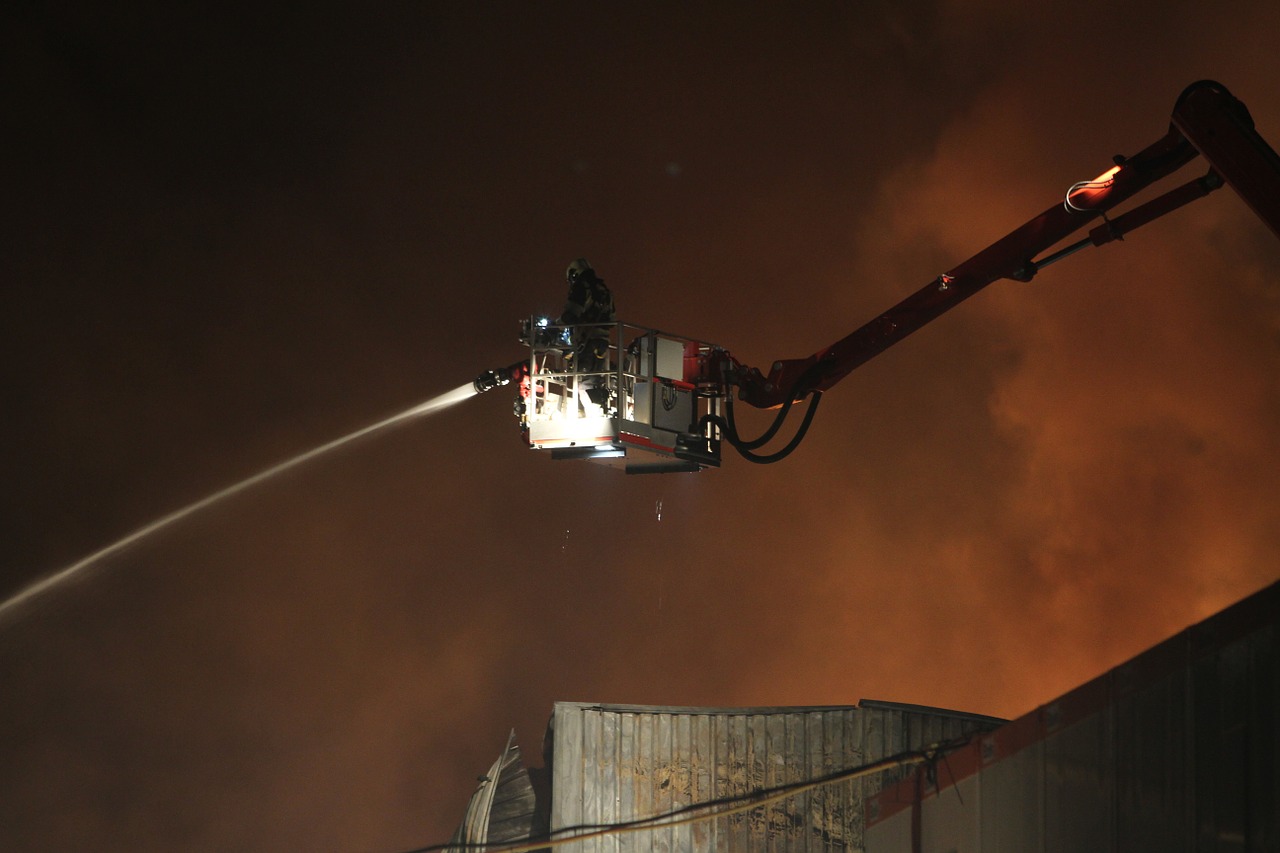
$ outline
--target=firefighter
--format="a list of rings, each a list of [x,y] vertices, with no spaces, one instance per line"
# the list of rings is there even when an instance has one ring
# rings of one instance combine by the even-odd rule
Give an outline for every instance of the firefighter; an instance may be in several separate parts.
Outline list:
[[[607,370],[607,356],[611,330],[608,324],[615,322],[614,302],[610,290],[584,257],[571,262],[566,271],[568,294],[564,309],[556,324],[563,326],[586,326],[570,330],[569,340],[571,351],[569,355],[575,371],[585,374],[580,381],[591,401],[602,407],[609,396],[602,373]]]

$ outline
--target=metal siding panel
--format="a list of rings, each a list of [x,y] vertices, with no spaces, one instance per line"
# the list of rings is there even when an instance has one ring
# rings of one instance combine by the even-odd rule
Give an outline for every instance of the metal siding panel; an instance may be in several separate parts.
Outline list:
[[[882,754],[876,758],[883,758],[901,751],[907,742],[906,731],[906,723],[902,711],[893,711],[886,714],[885,741]]]
[[[806,748],[803,767],[806,778],[816,778],[823,775],[822,758],[823,750],[821,715],[813,713],[802,714],[803,737]],[[803,849],[808,853],[824,850],[822,840],[826,831],[826,816],[824,808],[825,796],[825,788],[818,788],[810,793],[805,804],[805,810],[807,823],[811,830]]]
[[[882,711],[883,716],[881,727],[881,739],[878,752],[868,756],[868,760],[877,761],[902,752],[907,749],[910,742],[909,733],[909,721],[905,713],[896,709]],[[867,778],[862,788],[864,798],[872,795],[882,789],[887,782],[896,781],[904,777],[904,771],[896,768]]]
[[[925,745],[947,741],[952,739],[958,735],[954,731],[956,722],[953,718],[943,717],[930,718],[931,724],[929,731],[929,736],[924,743]]]
[[[586,706],[563,702],[554,717],[553,827],[617,822],[666,813],[679,806],[746,793],[861,766],[924,740],[933,741],[946,721],[894,708],[652,709],[628,706]],[[611,836],[570,845],[583,853],[629,853],[633,851],[761,851],[826,850],[857,851],[863,849],[864,790],[878,790],[879,780],[870,777],[819,788],[753,811],[694,824]]]
[[[812,777],[807,776],[808,757],[803,714],[786,714],[783,721],[783,733],[784,741],[779,758],[781,775],[780,782],[784,784],[796,783]],[[787,799],[783,804],[786,808],[793,837],[788,849],[802,853],[808,849],[808,840],[811,834],[808,819],[810,793],[805,792]]]
[[[1112,743],[1109,716],[1105,711],[1089,716],[1046,738],[1044,745],[1045,837],[1045,853],[1069,853],[1085,850],[1107,853],[1114,850],[1113,816],[1114,786],[1112,767]]]
[[[1237,775],[1248,764],[1237,754],[1238,746],[1236,734],[1238,668],[1240,670],[1239,651],[1229,647],[1194,662],[1196,807],[1197,821],[1197,851],[1216,853],[1241,849],[1222,844],[1224,833],[1237,831],[1238,809],[1235,797],[1244,794]]]
[[[634,804],[630,817],[648,817],[657,813],[652,775],[655,764],[654,737],[655,715],[646,713],[635,714],[635,733],[634,754],[628,764],[628,773],[631,780],[634,793]],[[636,833],[637,844],[634,849],[641,850],[652,844],[653,833]]]
[[[673,750],[680,770],[672,787],[673,794],[672,805],[676,808],[686,807],[699,801],[696,771],[698,764],[692,715],[684,714],[675,717],[673,731]],[[673,830],[672,849],[678,853],[690,853],[693,849],[693,830],[701,824],[694,823]]]
[[[946,739],[946,733],[949,722],[948,718],[936,717],[926,717],[924,720],[924,726],[921,734],[922,740],[918,741],[918,745],[926,745],[939,742]]]
[[[876,751],[872,738],[878,739],[881,728],[878,722],[874,722],[877,711],[863,708],[857,715],[847,715],[845,731],[848,737],[845,751],[848,767],[858,766],[869,761]],[[842,791],[841,806],[842,813],[855,807],[855,802],[864,800],[868,792],[869,780],[858,779],[845,786],[841,786]],[[856,837],[849,839],[856,848],[861,842]]]
[[[599,779],[597,754],[600,743],[600,718],[598,713],[583,709],[581,719],[580,766],[577,779],[579,802],[580,823],[585,824],[599,823],[599,815],[597,806]],[[596,845],[591,845],[589,849],[594,849]]]
[[[832,770],[860,765],[865,759],[864,741],[862,728],[864,712],[850,708],[840,713],[831,715],[832,719],[831,731],[835,747],[832,754],[840,758],[832,767]]]
[[[981,799],[978,777],[974,776],[960,781],[955,787],[943,790],[940,795],[928,798],[922,803],[921,846],[924,851],[955,851],[959,853],[974,853],[985,849],[980,846],[979,820]],[[869,829],[867,849],[872,853],[911,853],[911,831],[912,813],[909,809],[898,813],[885,822],[896,823],[895,829],[886,834],[886,842],[895,846],[882,848],[880,843],[872,843],[873,831]]]
[[[783,781],[777,761],[785,756],[785,721],[781,715],[763,716],[763,780],[761,789],[777,787]],[[785,800],[768,806],[763,813],[764,849],[770,853],[779,853],[791,849],[790,833],[786,822],[787,804]]]
[[[782,717],[775,712],[761,717],[758,724],[763,748],[759,756],[760,774],[760,789],[772,788],[781,783],[782,778],[778,771],[778,758],[782,757]],[[760,810],[759,836],[767,853],[778,853],[786,849],[787,829],[787,800],[782,800]]]
[[[582,824],[583,777],[583,738],[581,710],[573,706],[558,704],[554,711],[554,759],[552,771],[552,803],[551,826],[553,830]],[[566,852],[575,853],[582,850],[581,845],[566,845]]]
[[[901,713],[892,709],[874,707],[860,709],[862,741],[858,757],[852,766],[875,762],[899,751],[893,744],[898,735],[894,731],[900,728],[900,722],[895,722]],[[857,814],[861,814],[866,800],[881,789],[885,773],[856,780],[852,786],[849,808],[855,809]],[[855,846],[861,845],[861,830],[855,828]]]
[[[826,772],[830,773],[843,768],[856,766],[860,761],[860,729],[854,723],[855,716],[847,712],[837,715],[828,715],[823,731],[827,739],[824,746],[828,753],[823,762]],[[859,783],[855,781],[824,788],[825,808],[828,815],[827,824],[831,831],[831,849],[842,849],[849,841],[846,830],[848,812],[844,808],[844,800]]]
[[[1040,853],[1044,850],[1043,829],[1043,743],[1038,742],[982,770],[982,813],[980,839],[982,853]]]
[[[640,816],[643,812],[636,804],[643,799],[637,796],[637,782],[634,772],[639,753],[638,745],[640,718],[636,713],[616,713],[617,721],[616,755],[617,775],[615,798],[618,820],[625,820]],[[626,850],[643,850],[642,833],[632,833],[620,839],[620,848]]]
[[[1194,764],[1194,810],[1196,818],[1195,834],[1196,842],[1194,849],[1198,853],[1215,853],[1216,845],[1214,838],[1212,771],[1213,751],[1216,746],[1216,733],[1217,709],[1212,701],[1215,697],[1216,662],[1212,657],[1193,662],[1191,667],[1192,681]]]
[[[740,777],[741,783],[735,793],[744,794],[760,788],[764,783],[764,766],[760,759],[759,753],[764,744],[758,743],[760,715],[753,713],[742,718],[742,769]],[[760,822],[759,809],[752,809],[742,817],[742,849],[761,850],[765,849],[760,844],[764,837],[760,830]]]
[[[856,810],[863,799],[862,793],[864,780],[858,779],[840,784],[833,789],[834,821],[840,832],[839,841],[846,848],[861,849],[863,842],[861,836],[862,817]],[[837,748],[836,754],[843,756],[843,761],[834,769],[851,768],[862,765],[867,759],[865,732],[865,710],[850,709],[839,716],[840,725],[835,729],[843,742],[842,746]]]
[[[862,711],[863,723],[861,729],[863,734],[862,741],[862,760],[867,761],[874,760],[884,754],[885,732],[885,711],[878,709],[870,709]]]
[[[594,824],[608,825],[618,821],[618,721],[617,714],[594,711],[589,714],[599,721],[599,746],[596,750],[594,771],[598,782],[595,786],[595,807]],[[617,835],[608,835],[601,839],[597,848],[607,853],[616,853],[621,845]]]
[[[782,734],[783,741],[780,745],[776,760],[779,772],[779,784],[791,784],[807,779],[807,754],[803,716],[796,714],[788,714],[783,717]],[[788,798],[781,803],[785,810],[790,838],[787,849],[801,853],[807,849],[808,825],[808,802],[811,795],[806,792]]]
[[[1220,717],[1218,734],[1216,793],[1216,828],[1220,850],[1243,850],[1248,828],[1247,806],[1248,800],[1247,781],[1250,761],[1247,725],[1249,685],[1249,652],[1247,640],[1224,647],[1219,654],[1219,698]]]
[[[653,723],[652,765],[649,778],[651,789],[652,815],[659,815],[667,813],[671,810],[672,798],[672,776],[676,769],[676,764],[672,741],[672,716],[667,714],[652,715]],[[659,827],[650,832],[653,853],[671,853],[672,828],[668,827]]]
[[[1113,785],[1116,850],[1137,853],[1190,853],[1187,817],[1190,808],[1188,781],[1187,672],[1183,669],[1160,679],[1150,686],[1116,698],[1113,710],[1114,730],[1113,758],[1115,770]]]
[[[832,755],[824,719],[832,714],[815,713],[811,712],[803,715],[800,724],[806,752],[803,772],[806,778],[814,778],[827,774],[828,768],[841,761],[840,755]],[[830,835],[832,786],[823,786],[810,791],[805,804],[809,833],[804,849],[810,851],[826,851]]]
[[[599,824],[601,820],[600,800],[602,795],[602,767],[604,760],[600,755],[603,739],[602,712],[588,709],[583,712],[582,734],[583,732],[581,791],[582,802],[581,806],[582,822],[586,824]],[[581,848],[585,853],[598,853],[609,849],[601,839],[582,843]]]
[[[733,788],[733,763],[735,754],[733,718],[724,716],[715,716],[714,721],[714,740],[716,747],[716,761],[714,772],[715,797],[720,800],[732,794]],[[717,818],[714,823],[717,836],[717,848],[732,849],[734,828],[731,817]]]
[[[747,781],[746,792],[763,789],[766,784],[765,770],[767,761],[766,744],[766,718],[759,714],[751,714],[747,719],[747,764],[746,769]],[[750,830],[750,841],[753,850],[764,850],[767,839],[767,813],[762,814],[760,808],[747,812]]]
[[[940,718],[938,730],[938,736],[935,740],[942,741],[949,741],[961,735],[957,721],[953,718]]]
[[[838,786],[837,823],[841,830],[841,837],[846,848],[857,850],[863,850],[863,827],[862,804],[865,800],[865,787],[869,782],[865,779],[855,779]],[[864,709],[850,709],[842,715],[843,721],[842,734],[845,740],[843,752],[845,757],[844,768],[859,767],[870,760],[873,749],[868,740],[866,725],[867,715],[875,713]]]
[[[626,777],[634,787],[635,807],[631,816],[642,818],[654,816],[658,810],[655,797],[656,789],[654,778],[661,758],[655,751],[655,734],[657,719],[654,714],[640,713],[635,715],[636,733],[634,745],[635,753],[632,760],[626,766]],[[628,849],[637,851],[648,850],[652,847],[655,833],[649,831],[634,834]]]
[[[845,743],[843,736],[844,715],[828,714],[817,715],[816,727],[821,731],[822,754],[816,758],[814,763],[821,767],[821,775],[828,775],[839,767],[846,766]],[[821,789],[821,800],[822,824],[826,832],[826,842],[822,849],[830,849],[831,842],[836,836],[839,811],[838,804],[843,786],[828,786]]]
[[[896,745],[895,752],[899,751],[905,748],[907,744],[919,745],[926,744],[937,738],[930,737],[931,728],[927,725],[927,719],[917,715],[902,717],[902,725],[903,737],[902,742]]]
[[[912,847],[911,816],[909,810],[897,814],[866,829],[865,836],[865,848],[868,853],[913,853]],[[973,853],[977,848],[949,847],[943,845],[931,844],[923,849],[931,851],[936,850],[950,851],[954,849],[958,853]]]
[[[773,779],[771,786],[783,785],[796,779],[796,768],[803,766],[804,755],[803,748],[790,736],[794,714],[783,714],[776,717],[776,724],[770,726],[770,756]],[[776,849],[784,851],[803,851],[804,835],[804,810],[800,807],[804,795],[794,795],[780,801],[775,808],[783,830]]]
[[[748,730],[749,718],[745,716],[732,716],[727,719],[730,729],[729,778],[731,783],[725,795],[734,795],[742,793],[749,789],[748,766]],[[729,850],[747,850],[750,843],[750,828],[747,817],[741,813],[728,817],[729,831]]]
[[[599,747],[599,716],[584,708],[580,713],[580,742],[578,746],[579,767],[575,768],[578,802],[579,822],[585,825],[596,821],[598,816],[593,806],[598,780],[596,753]]]
[[[705,715],[694,715],[690,718],[693,762],[693,776],[691,786],[691,802],[703,802],[715,797],[713,785],[715,760],[714,743],[710,716]],[[700,821],[690,826],[689,850],[715,850],[715,821]]]
[[[1277,795],[1275,729],[1277,718],[1277,674],[1274,663],[1274,624],[1229,644],[1194,662],[1194,682],[1196,806],[1198,850],[1225,852],[1280,849],[1276,814],[1280,799]]]
[[[1256,686],[1250,723],[1250,730],[1254,745],[1249,785],[1250,797],[1249,812],[1253,821],[1250,827],[1250,853],[1272,853],[1280,849],[1280,739],[1277,735],[1277,723],[1280,719],[1280,667],[1277,660],[1277,630],[1273,625],[1255,634],[1251,642],[1253,657],[1252,683]]]
[[[1043,719],[1052,732],[995,759],[961,784],[974,786],[978,795],[964,798],[979,837],[969,840],[954,834],[960,821],[943,799],[927,797],[923,805],[925,853],[983,853],[1090,850],[1148,853],[1277,853],[1280,849],[1280,746],[1275,729],[1280,718],[1280,675],[1275,657],[1278,584],[1133,660],[1036,713],[1013,723],[1013,729]],[[868,830],[872,853],[908,853],[910,846],[910,810],[895,812]],[[1054,714],[1065,709],[1065,728],[1053,732]]]
[[[854,742],[845,734],[851,731],[848,713],[823,715],[824,754],[822,764],[826,775],[843,768],[855,766],[858,759],[849,755]],[[825,821],[829,831],[829,849],[842,849],[847,840],[845,829],[846,814],[842,806],[843,799],[856,782],[852,782],[823,788]]]

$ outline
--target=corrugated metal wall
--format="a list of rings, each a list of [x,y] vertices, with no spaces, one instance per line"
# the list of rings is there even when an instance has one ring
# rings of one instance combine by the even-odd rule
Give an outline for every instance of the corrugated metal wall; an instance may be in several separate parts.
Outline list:
[[[960,782],[953,788],[943,772],[941,788],[904,783],[871,802],[874,819],[867,836],[870,853],[1075,853],[1280,853],[1280,664],[1277,660],[1277,616],[1280,612],[1279,583],[991,734],[950,758]]]
[[[999,725],[995,719],[887,703],[864,702],[857,707],[726,709],[673,708],[556,703],[553,720],[551,829],[615,823],[667,813],[678,807],[803,781]],[[601,851],[863,851],[864,799],[901,774],[892,772],[826,786],[750,812],[674,827],[663,827],[574,843],[563,849],[577,853]]]
[[[513,729],[509,734],[506,747],[487,773],[479,777],[479,783],[469,802],[463,819],[450,842],[457,846],[446,848],[449,853],[461,853],[476,844],[524,841],[534,834],[537,817],[536,795],[528,772],[522,763],[521,754]]]

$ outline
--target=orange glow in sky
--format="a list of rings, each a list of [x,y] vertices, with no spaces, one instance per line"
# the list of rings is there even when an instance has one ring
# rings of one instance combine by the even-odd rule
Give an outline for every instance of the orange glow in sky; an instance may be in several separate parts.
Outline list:
[[[510,413],[515,389],[500,389],[299,467],[128,547],[0,626],[0,849],[189,850],[406,850],[447,839],[511,727],[534,765],[554,700],[696,706],[850,704],[867,697],[1015,717],[1277,579],[1280,541],[1280,245],[1228,188],[1102,248],[1081,251],[1025,283],[997,282],[827,391],[805,443],[781,464],[755,467],[729,453],[718,472],[638,477],[529,452]],[[1280,139],[1279,3],[1232,10],[1086,1],[1027,11],[1013,3],[908,2],[735,8],[682,4],[419,4],[312,15],[93,11],[33,11],[7,29],[13,162],[3,318],[6,457],[0,595],[6,595],[228,485],[520,358],[519,319],[561,310],[565,264],[585,255],[614,292],[621,320],[721,344],[755,367],[819,351],[1055,203],[1083,173],[1161,138],[1184,85],[1212,76],[1241,98],[1273,147]],[[763,429],[772,413],[738,412],[745,436]]]

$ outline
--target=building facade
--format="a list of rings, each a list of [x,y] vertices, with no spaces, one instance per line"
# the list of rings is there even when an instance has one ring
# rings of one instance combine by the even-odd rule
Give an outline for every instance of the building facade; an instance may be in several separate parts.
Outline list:
[[[1061,697],[949,754],[929,778],[917,772],[869,800],[866,846],[869,853],[1200,853],[1280,853],[1280,737],[1280,665],[1277,661],[1276,621],[1280,610],[1280,584],[1274,584]]]
[[[512,743],[476,791],[455,842],[492,843],[526,837],[584,837],[560,848],[569,853],[760,851],[862,851],[867,798],[903,776],[904,770],[892,768],[824,784],[791,795],[782,790],[770,804],[752,807],[743,798],[873,765],[886,759],[993,730],[1003,721],[990,717],[894,703],[865,701],[853,706],[741,708],[705,708],[612,705],[556,702],[544,745],[546,783],[520,781],[511,761]],[[514,823],[506,812],[500,834],[487,831],[486,802],[528,801],[498,792],[523,790],[527,786],[538,794]],[[685,822],[638,826],[634,822],[682,811]],[[706,802],[716,804],[708,809],[688,811]],[[749,807],[726,814],[736,804]]]

